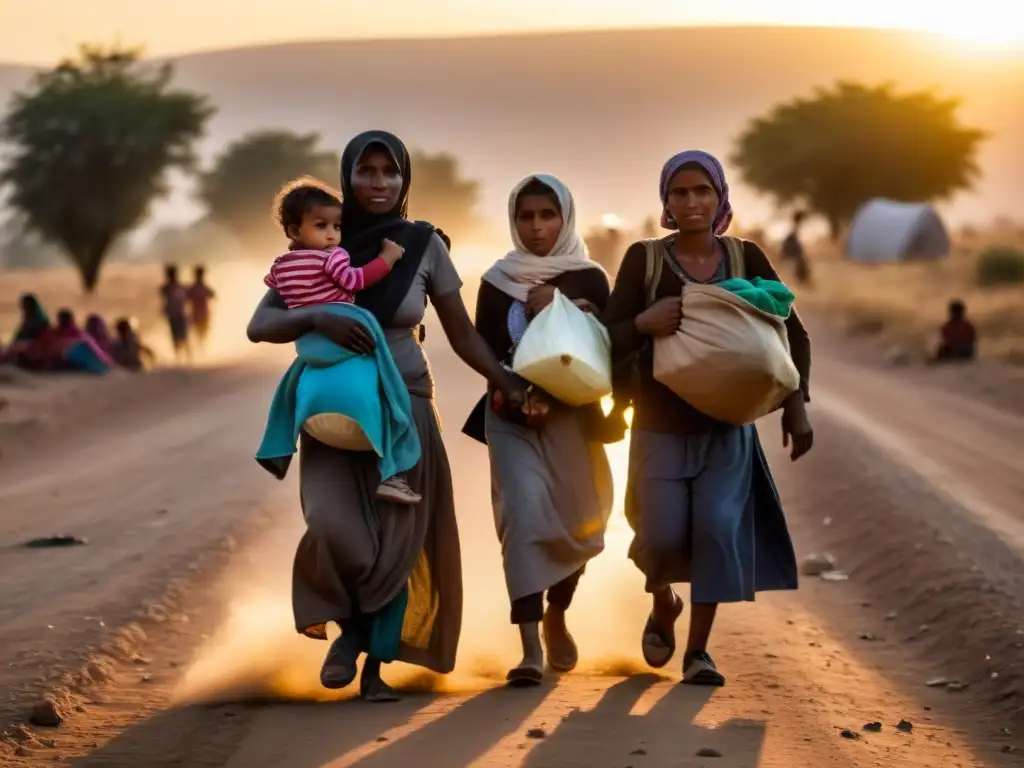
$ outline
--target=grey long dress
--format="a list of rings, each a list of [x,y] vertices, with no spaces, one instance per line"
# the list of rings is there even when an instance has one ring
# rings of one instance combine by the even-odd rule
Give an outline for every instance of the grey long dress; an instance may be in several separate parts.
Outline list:
[[[462,602],[461,559],[450,468],[433,403],[433,380],[417,332],[428,302],[461,289],[461,280],[442,241],[435,235],[423,258],[415,279],[386,333],[391,351],[409,389],[422,447],[422,460],[408,475],[409,482],[424,499],[414,508],[402,507],[374,498],[379,479],[375,454],[338,451],[303,435],[300,453],[300,481],[302,506],[307,528],[296,553],[293,577],[293,608],[297,631],[324,640],[326,622],[343,622],[358,614],[372,614],[386,607],[408,586],[408,600],[397,659],[443,673],[453,670],[461,626]]]

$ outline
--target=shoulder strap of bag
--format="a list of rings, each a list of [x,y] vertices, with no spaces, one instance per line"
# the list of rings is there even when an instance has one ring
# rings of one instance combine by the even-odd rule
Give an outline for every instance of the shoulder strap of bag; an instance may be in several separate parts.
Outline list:
[[[663,263],[661,241],[657,239],[649,239],[644,241],[646,252],[646,262],[644,288],[645,292],[645,306],[649,306],[655,302],[657,287],[660,281]]]
[[[744,241],[738,238],[727,236],[722,236],[721,240],[726,250],[729,262],[729,275],[733,278],[745,278],[746,271],[745,266],[745,252]]]

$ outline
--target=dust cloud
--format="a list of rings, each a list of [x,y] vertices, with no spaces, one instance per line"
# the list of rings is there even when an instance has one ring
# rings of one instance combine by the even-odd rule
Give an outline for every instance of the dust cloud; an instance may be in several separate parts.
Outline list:
[[[226,621],[200,650],[176,694],[181,703],[246,700],[325,701],[355,696],[358,684],[338,693],[326,690],[319,685],[319,669],[328,645],[299,636],[293,629],[290,601],[291,560],[302,529],[299,519],[275,531],[227,574],[223,589],[228,608]],[[401,690],[455,693],[480,691],[503,683],[506,671],[519,660],[518,634],[508,622],[508,602],[487,494],[480,496],[479,478],[487,479],[486,455],[479,449],[472,466],[453,455],[462,540],[465,604],[457,668],[453,674],[441,676],[399,663],[388,666],[384,677]],[[616,481],[616,504],[606,538],[606,551],[590,563],[569,614],[570,626],[581,649],[580,673],[619,676],[647,670],[639,656],[640,633],[649,605],[643,592],[643,579],[626,557],[630,534],[623,512],[627,442],[607,447]],[[457,439],[454,455],[466,447]]]
[[[355,695],[358,684],[343,692],[326,691],[319,685],[319,671],[328,644],[300,636],[294,630],[290,602],[292,558],[302,531],[295,471],[281,489],[292,508],[278,517],[285,521],[228,570],[221,587],[227,616],[220,629],[201,647],[176,694],[181,702],[240,700],[333,700]],[[435,316],[428,311],[426,347],[437,384],[436,398],[453,473],[462,549],[464,602],[462,631],[456,671],[444,677],[396,662],[384,671],[388,682],[406,691],[473,692],[503,684],[506,673],[521,657],[517,630],[508,621],[509,605],[490,503],[490,479],[486,449],[458,431],[473,401],[483,393],[484,383],[453,355]],[[623,514],[628,441],[607,447],[617,493],[603,553],[589,564],[569,614],[570,627],[581,649],[580,673],[622,675],[645,670],[639,652],[641,630],[649,608],[641,576],[626,556],[631,534]],[[215,363],[252,356],[255,348],[245,338],[244,329],[261,294],[264,264],[235,262],[211,267],[211,281],[218,292],[217,327],[211,339],[207,361]],[[499,253],[480,248],[463,248],[452,254],[465,283],[464,296],[472,316],[480,273]],[[275,360],[283,372],[287,361],[279,355]]]

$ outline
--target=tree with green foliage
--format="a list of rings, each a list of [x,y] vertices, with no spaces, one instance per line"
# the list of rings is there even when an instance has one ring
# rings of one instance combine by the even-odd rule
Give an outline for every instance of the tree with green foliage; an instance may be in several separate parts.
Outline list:
[[[413,150],[411,157],[414,183],[410,199],[410,217],[431,222],[456,239],[473,233],[480,226],[475,211],[480,193],[480,183],[476,180],[462,177],[457,158],[449,153],[432,154]]]
[[[316,134],[297,134],[283,130],[265,130],[246,135],[230,144],[215,160],[213,168],[202,176],[200,195],[208,210],[209,217],[214,223],[228,231],[240,242],[250,247],[266,247],[269,243],[282,241],[283,236],[273,218],[272,204],[276,194],[286,183],[302,176],[312,176],[333,187],[337,187],[340,162],[338,153],[320,148],[320,136]]]
[[[752,120],[737,140],[731,159],[748,185],[772,196],[780,206],[801,206],[826,218],[835,238],[863,203],[876,196],[904,202],[921,202],[947,198],[958,191],[970,188],[979,174],[976,155],[979,144],[988,136],[984,131],[962,125],[957,118],[958,99],[940,99],[930,92],[898,93],[889,85],[871,87],[842,81],[829,89],[820,89],[812,96],[777,105],[766,115]]]
[[[103,263],[118,237],[140,224],[148,213],[151,202],[167,193],[166,173],[173,168],[187,173],[195,168],[194,143],[203,135],[206,123],[214,111],[204,96],[172,87],[173,67],[144,65],[137,50],[83,46],[78,56],[34,77],[30,89],[15,95],[0,128],[0,138],[12,148],[0,178],[0,184],[9,189],[9,203],[30,229],[62,249],[78,269],[86,293],[95,290]]]

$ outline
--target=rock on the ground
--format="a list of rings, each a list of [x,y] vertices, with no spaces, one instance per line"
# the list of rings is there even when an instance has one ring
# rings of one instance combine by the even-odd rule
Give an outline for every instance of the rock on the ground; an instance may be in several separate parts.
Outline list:
[[[724,757],[721,752],[711,747],[705,746],[699,749],[696,753],[696,757],[716,758]]]
[[[63,717],[56,703],[52,699],[46,698],[36,703],[33,707],[30,714],[29,721],[34,725],[44,727],[59,727],[63,721]]]
[[[837,564],[836,558],[831,553],[814,553],[804,557],[800,564],[800,573],[806,576],[820,576],[825,573],[836,570]]]
[[[905,719],[901,719],[896,727],[899,731],[907,733],[912,733],[913,729],[913,724]]]
[[[842,730],[840,734],[843,738],[851,740],[857,740],[861,739],[861,735],[851,729],[847,728]]]
[[[874,722],[868,723],[863,726],[863,730],[868,732],[875,733],[879,733],[883,730],[883,726],[881,722],[876,721]]]

